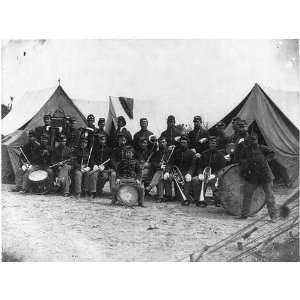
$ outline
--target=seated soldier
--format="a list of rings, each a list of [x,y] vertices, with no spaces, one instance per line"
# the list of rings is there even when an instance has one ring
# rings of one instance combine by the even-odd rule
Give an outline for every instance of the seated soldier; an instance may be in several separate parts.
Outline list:
[[[125,158],[125,148],[127,145],[127,139],[125,135],[121,133],[119,133],[118,138],[118,146],[113,149],[111,153],[111,160],[112,168],[113,168],[111,172],[111,182],[115,182],[116,176],[116,171],[118,166],[121,161],[121,160]]]
[[[152,172],[151,167],[150,160],[154,152],[149,149],[148,144],[148,140],[146,137],[142,136],[139,139],[137,148],[135,152],[135,158],[136,158],[138,162],[140,162],[142,170],[142,182],[147,185],[150,183],[151,179],[151,174]]]
[[[241,175],[246,180],[246,184],[244,185],[243,196],[244,194],[242,209],[240,218],[245,219],[249,216],[249,212],[251,204],[252,197],[258,185],[261,185],[264,191],[268,212],[271,219],[274,220],[278,217],[278,210],[276,206],[275,199],[272,188],[274,177],[268,163],[269,160],[273,159],[275,154],[273,150],[266,146],[260,145],[258,143],[258,138],[256,133],[252,133],[246,140],[244,143],[238,145],[235,152],[235,162],[240,163],[241,171]]]
[[[72,167],[72,160],[71,162],[72,154],[72,149],[66,145],[67,141],[66,135],[62,134],[58,138],[58,142],[54,150],[53,150],[51,162],[54,167],[53,168],[56,179],[54,183],[54,186],[57,190],[60,189],[65,197],[68,197],[70,194],[70,187],[71,181],[70,174]]]
[[[189,146],[194,152],[201,153],[207,149],[208,132],[207,130],[203,128],[201,116],[194,116],[193,122],[194,124],[194,129],[189,132],[188,135],[189,141]]]
[[[115,196],[118,186],[118,185],[122,183],[133,184],[137,186],[139,195],[138,200],[138,205],[144,208],[144,188],[141,182],[141,175],[142,175],[140,163],[134,159],[134,150],[132,146],[126,146],[125,153],[125,158],[121,160],[117,168],[115,185],[112,187],[113,199],[112,204],[115,204],[117,200]]]
[[[166,137],[163,136],[159,138],[159,150],[153,154],[150,160],[151,165],[154,171],[154,174],[151,181],[149,185],[145,190],[150,192],[153,187],[157,186],[157,202],[166,202],[171,200],[172,196],[172,185],[170,180],[163,180],[163,174],[165,170],[167,162],[173,150],[169,150],[167,146],[167,142]]]
[[[180,142],[180,146],[174,150],[174,152],[166,168],[166,172],[164,175],[164,179],[167,180],[169,179],[169,173],[172,169],[172,167],[177,166],[184,178],[183,195],[179,190],[177,184],[175,184],[175,197],[180,200],[182,205],[189,204],[190,194],[191,182],[194,171],[193,167],[193,163],[195,152],[188,148],[189,140],[187,136],[181,136],[179,142]]]
[[[88,139],[84,137],[81,137],[79,147],[76,148],[73,153],[73,171],[74,193],[76,198],[79,199],[82,194],[83,198],[88,193],[89,177],[87,174],[91,169],[89,161],[90,153],[90,152],[87,147],[88,143]]]
[[[88,141],[87,149],[88,147],[89,151],[94,144],[94,139],[96,130],[96,126],[94,125],[95,121],[95,118],[93,114],[89,114],[87,117],[87,126],[79,129],[80,134],[80,138],[86,138]]]
[[[17,188],[13,191],[20,191],[20,193],[28,193],[30,190],[30,184],[29,175],[33,172],[42,169],[46,170],[50,179],[54,178],[53,177],[53,173],[51,169],[49,169],[50,157],[50,151],[48,145],[48,135],[44,134],[41,135],[41,143],[39,146],[35,143],[35,139],[33,131],[29,131],[29,141],[23,148],[20,158],[22,165],[21,169],[22,171],[21,180],[20,184],[22,185],[21,189],[18,184]]]
[[[95,197],[97,192],[99,196],[102,194],[105,183],[110,179],[110,175],[112,167],[112,164],[110,160],[111,150],[107,145],[107,135],[99,133],[95,136],[98,140],[97,145],[93,150],[91,157],[91,168],[93,169],[86,174],[89,176],[89,182],[88,191],[91,197]]]
[[[214,195],[215,203],[217,207],[219,204],[216,193],[216,186],[217,179],[219,175],[220,170],[225,167],[226,161],[222,153],[216,149],[217,145],[215,136],[210,136],[208,144],[209,149],[204,151],[200,157],[200,158],[194,161],[194,167],[197,168],[196,175],[192,180],[192,183],[194,198],[196,205],[205,207],[207,204],[204,199],[200,199],[201,190],[203,181],[205,177],[203,173],[206,167],[209,167],[211,172],[206,184],[210,186]],[[202,192],[205,193],[205,191]]]

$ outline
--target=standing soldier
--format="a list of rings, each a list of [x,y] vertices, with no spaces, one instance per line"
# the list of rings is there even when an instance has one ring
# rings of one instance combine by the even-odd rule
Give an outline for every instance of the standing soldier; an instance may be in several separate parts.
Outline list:
[[[216,187],[215,185],[219,176],[220,170],[225,167],[226,161],[222,153],[217,150],[217,140],[215,136],[211,136],[208,143],[209,149],[204,151],[199,159],[194,161],[194,167],[196,170],[196,176],[192,178],[192,183],[194,198],[196,205],[206,207],[206,203],[204,199],[200,202],[200,197],[202,185],[203,180],[205,180],[205,176],[204,176],[203,172],[206,167],[209,167],[211,171],[210,177],[206,179],[209,181],[207,183],[211,188],[213,192],[216,206],[219,206],[219,204],[216,193]],[[202,192],[205,193],[205,190]]]
[[[80,131],[75,127],[76,125],[76,121],[75,117],[71,116],[69,118],[69,125],[66,131],[67,144],[66,145],[72,149],[74,150],[79,144],[80,138]]]
[[[87,148],[89,149],[94,145],[94,141],[96,128],[94,124],[95,122],[95,118],[93,114],[89,114],[87,117],[87,126],[83,128],[80,128],[80,137],[87,139],[88,143]]]
[[[245,145],[241,144],[237,145],[235,153],[235,162],[240,163],[241,171],[241,175],[246,181],[246,182],[243,188],[243,204],[240,218],[245,219],[249,216],[249,212],[254,191],[255,191],[258,185],[261,185],[264,191],[269,215],[272,220],[276,219],[278,215],[278,211],[275,203],[275,199],[272,188],[274,176],[267,162],[273,159],[275,154],[273,150],[266,146],[260,145],[258,143],[258,138],[256,133],[252,133],[245,141]]]
[[[158,202],[166,202],[171,201],[172,197],[172,184],[171,180],[164,180],[163,176],[167,164],[170,157],[174,150],[169,150],[167,146],[167,142],[165,137],[160,137],[158,143],[159,141],[159,150],[153,154],[150,160],[151,165],[154,170],[154,174],[151,181],[149,185],[145,190],[150,192],[153,187],[157,186],[158,193],[157,198]],[[165,197],[164,195],[165,192]]]
[[[219,150],[224,154],[226,153],[226,149],[228,142],[229,144],[230,137],[226,135],[224,129],[225,131],[225,123],[223,122],[219,122],[216,126],[216,134],[217,150]]]
[[[188,133],[188,137],[190,141],[189,147],[195,152],[200,153],[207,149],[208,133],[202,126],[202,120],[201,116],[195,116],[193,120],[194,125],[194,129]]]
[[[81,137],[79,147],[76,148],[73,153],[74,162],[73,164],[74,170],[73,174],[74,186],[74,193],[76,198],[79,199],[81,194],[83,197],[87,195],[88,189],[88,178],[87,173],[91,170],[89,161],[90,157],[90,152],[88,148],[87,149],[88,142],[87,138],[83,137]]]
[[[126,124],[126,121],[124,117],[123,116],[119,116],[117,119],[117,129],[112,134],[111,139],[111,143],[112,147],[117,147],[118,145],[118,136],[121,134],[125,136],[127,140],[127,144],[132,144],[132,136],[130,132],[125,128]]]
[[[49,114],[45,114],[43,118],[44,124],[45,125],[37,127],[34,131],[34,135],[39,142],[42,135],[43,134],[47,134],[49,137],[50,138],[51,118],[51,115]]]
[[[98,138],[97,146],[93,150],[91,158],[91,166],[92,170],[87,173],[89,177],[89,186],[88,191],[91,197],[95,197],[96,193],[101,197],[105,183],[110,179],[110,175],[112,167],[112,164],[110,160],[111,150],[107,144],[107,139],[106,134],[98,133],[96,137]]]
[[[169,115],[167,119],[167,129],[161,133],[161,137],[165,137],[167,141],[167,145],[169,146],[176,145],[179,143],[177,143],[175,138],[177,138],[181,136],[181,130],[176,127],[175,124],[176,123],[175,118],[173,115]]]
[[[67,140],[66,136],[62,133],[58,138],[58,143],[52,154],[52,164],[55,165],[54,170],[55,175],[56,177],[55,186],[59,189],[61,189],[64,196],[67,197],[70,195],[70,186],[71,182],[70,173],[72,168],[71,166],[72,150],[70,147],[66,146]]]
[[[148,130],[148,122],[147,118],[141,118],[140,120],[140,124],[141,130],[135,133],[133,139],[133,145],[136,150],[139,148],[138,146],[140,139],[140,138],[144,138],[148,141],[150,136],[154,134],[152,132]]]
[[[177,199],[181,198],[182,205],[189,203],[190,195],[191,182],[194,171],[193,166],[193,162],[195,154],[192,150],[188,148],[189,144],[189,140],[187,136],[180,136],[180,147],[176,148],[166,168],[166,172],[164,175],[164,179],[168,181],[172,167],[177,166],[184,177],[184,183],[183,192],[187,200],[186,202],[181,195],[176,184],[175,185],[175,195]]]
[[[105,130],[105,118],[99,118],[98,123],[98,129],[96,129],[96,135],[97,133],[99,138],[99,134],[107,136],[106,137],[106,144],[109,145],[109,136],[107,132]]]

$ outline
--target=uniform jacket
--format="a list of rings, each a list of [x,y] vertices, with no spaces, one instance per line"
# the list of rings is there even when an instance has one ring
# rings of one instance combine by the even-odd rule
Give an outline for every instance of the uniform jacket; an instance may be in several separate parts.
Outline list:
[[[173,145],[178,145],[178,142],[175,141],[175,137],[181,136],[181,132],[178,128],[174,126],[174,127],[167,128],[166,130],[161,133],[161,137],[165,137],[167,141],[167,144],[168,146]]]
[[[106,145],[104,146],[98,146],[98,147],[93,149],[91,157],[91,166],[98,165],[102,164],[104,162],[111,157],[111,152],[112,152],[111,148]],[[104,165],[107,168],[112,166],[112,162],[110,161]]]
[[[90,149],[93,144],[93,147],[97,147],[96,142],[95,134],[96,130],[96,127],[94,126],[90,127],[81,128],[79,129],[80,135],[80,137],[84,137],[88,139],[88,143],[87,148]]]
[[[127,144],[132,144],[132,136],[129,130],[127,130],[124,126],[123,129],[122,127],[120,131],[118,128],[115,132],[114,131],[111,137],[111,145],[112,147],[116,147],[118,144],[118,135],[121,133],[125,135],[127,139]]]
[[[151,135],[153,135],[153,133],[151,131],[147,130],[142,130],[141,128],[141,130],[135,133],[133,139],[133,146],[137,149],[138,149],[139,139],[143,137],[144,138],[148,140]]]
[[[140,179],[141,177],[142,172],[140,163],[137,160],[133,159],[122,159],[120,163],[117,168],[117,174],[116,178],[119,179],[123,178],[126,179],[134,178],[135,179]]]
[[[79,129],[73,128],[68,128],[68,129],[65,133],[67,140],[67,141],[66,145],[71,148],[75,148],[79,145],[80,137],[80,133]]]
[[[223,168],[225,167],[226,163],[224,156],[220,151],[216,150],[212,150],[208,149],[202,153],[200,158],[195,161],[197,172],[196,170],[196,175],[202,174],[205,167],[210,167],[212,173],[215,173],[219,171]]]
[[[51,149],[49,145],[41,145],[38,149],[38,150],[40,157],[40,163],[42,167],[46,167],[51,165],[51,160],[52,154]]]
[[[176,148],[178,149],[175,149],[173,154],[166,168],[167,171],[170,171],[171,167],[175,165],[178,167],[183,174],[184,175],[187,173],[193,175],[194,171],[193,166],[193,162],[195,155],[195,153],[190,149],[183,150],[180,148]]]
[[[71,148],[66,146],[62,147],[63,146],[58,146],[52,151],[51,160],[51,164],[54,164],[71,158],[72,156],[72,150]]]
[[[261,184],[271,182],[274,178],[274,177],[268,163],[268,161],[273,159],[275,154],[273,150],[266,146],[262,145],[258,145],[254,147],[250,146],[246,143],[242,143],[237,145],[235,152],[235,162],[240,163],[241,167],[241,175],[247,180],[252,183],[257,183]]]
[[[90,152],[88,148],[85,148],[77,147],[74,151],[72,155],[73,159],[73,164],[75,169],[81,169],[81,167],[86,167],[87,165],[87,163]],[[92,167],[90,161],[89,163],[89,167]]]
[[[22,149],[27,158],[30,162],[32,164],[34,164],[39,165],[41,162],[41,158],[39,148],[40,150],[40,146],[37,145],[37,144],[29,142],[22,147]],[[27,163],[27,161],[23,155],[21,153],[20,156],[21,163]]]
[[[111,153],[111,161],[114,168],[115,169],[117,169],[118,166],[121,161],[121,160],[125,158],[125,147],[117,147],[113,149]]]
[[[194,129],[188,133],[188,137],[190,141],[189,143],[189,147],[191,148],[195,148],[197,153],[201,153],[208,148],[207,143],[208,142],[202,143],[204,144],[199,143],[199,140],[203,138],[208,138],[209,134],[207,133],[209,132],[202,128],[198,129]]]
[[[225,151],[226,147],[230,140],[230,137],[224,133],[221,133],[216,136],[217,144],[217,150],[222,150],[225,154]]]
[[[104,130],[100,130],[98,127],[95,131],[95,134],[102,134],[106,136],[106,142],[108,146],[110,144],[109,137],[108,133]]]
[[[155,170],[159,170],[161,169],[161,165],[162,163],[166,163],[166,161],[168,158],[170,154],[170,149],[169,151],[167,147],[166,149],[159,149],[159,151],[155,152],[151,158],[150,161],[151,164],[154,169]]]

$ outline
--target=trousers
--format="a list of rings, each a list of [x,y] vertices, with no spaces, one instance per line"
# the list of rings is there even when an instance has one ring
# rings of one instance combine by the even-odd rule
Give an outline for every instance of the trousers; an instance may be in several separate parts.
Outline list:
[[[191,182],[194,198],[195,202],[199,202],[200,201],[200,197],[202,186],[202,181],[198,178],[200,177],[196,176],[192,178],[192,182]],[[207,183],[207,187],[209,185],[211,188],[213,193],[215,193],[216,189],[215,185],[217,178],[215,178],[211,180]]]
[[[70,189],[71,181],[70,173],[72,168],[70,165],[66,164],[57,168],[57,179],[60,184],[63,194],[67,194],[70,193]]]
[[[241,214],[243,216],[248,216],[250,211],[252,197],[258,185],[246,181],[245,185],[243,187],[243,200]],[[275,203],[275,199],[272,187],[273,186],[273,182],[262,183],[261,185],[265,194],[265,199],[269,215],[272,218],[276,217],[277,212],[277,208]]]

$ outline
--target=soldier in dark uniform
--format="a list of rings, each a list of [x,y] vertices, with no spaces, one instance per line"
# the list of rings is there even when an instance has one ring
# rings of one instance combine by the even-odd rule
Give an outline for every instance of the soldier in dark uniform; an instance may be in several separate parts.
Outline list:
[[[149,137],[154,134],[152,132],[148,130],[148,122],[147,118],[141,118],[140,120],[140,124],[141,130],[135,133],[133,139],[133,145],[136,151],[139,147],[139,142],[141,137],[144,138],[148,141],[149,141]]]
[[[87,126],[83,128],[80,128],[80,137],[86,138],[88,141],[87,149],[91,149],[92,146],[94,146],[96,128],[94,124],[95,122],[95,118],[93,114],[89,114],[87,117]]]
[[[194,129],[188,133],[188,137],[190,141],[189,146],[194,152],[201,153],[205,150],[207,149],[208,133],[208,131],[203,128],[202,125],[202,120],[201,116],[195,116],[193,120],[194,124]]]
[[[126,146],[125,151],[125,158],[121,160],[117,168],[116,175],[116,180],[115,185],[113,188],[113,193],[114,195],[112,204],[116,203],[115,193],[119,184],[124,183],[133,184],[137,186],[139,195],[138,200],[138,205],[142,207],[144,207],[144,188],[141,183],[142,170],[141,169],[140,163],[135,159],[134,158],[134,148],[131,146]]]
[[[258,143],[258,138],[256,133],[252,133],[245,141],[246,146],[242,144],[237,145],[235,153],[235,162],[240,163],[242,177],[244,177],[246,181],[243,192],[244,197],[243,202],[241,216],[242,220],[248,217],[251,204],[252,196],[258,185],[261,185],[265,193],[265,197],[268,210],[270,217],[275,220],[279,214],[275,203],[275,199],[272,188],[273,180],[274,177],[270,168],[267,162],[273,159],[275,154],[273,150],[266,146],[260,145]]]
[[[219,204],[216,193],[216,188],[215,186],[220,170],[224,168],[226,164],[226,161],[222,153],[217,148],[217,140],[215,136],[210,136],[208,144],[209,148],[202,153],[200,158],[194,161],[194,167],[196,170],[195,176],[192,180],[192,184],[194,197],[195,202],[197,206],[206,206],[206,202],[200,202],[200,196],[202,184],[204,177],[203,172],[206,167],[211,167],[211,175],[208,179],[208,183],[213,191],[216,205],[218,206]]]
[[[42,135],[43,134],[47,134],[49,137],[50,139],[51,118],[51,115],[49,114],[47,114],[43,116],[44,124],[45,125],[37,127],[34,131],[34,135],[39,142]]]
[[[176,120],[175,122],[175,118],[173,115],[169,115],[167,119],[167,129],[161,133],[161,137],[165,137],[167,141],[167,145],[169,146],[174,145],[178,145],[178,143],[176,140],[177,137],[178,139],[181,135],[181,130],[175,126]]]
[[[232,120],[232,127],[234,131],[234,133],[230,136],[229,141],[230,143],[234,143],[236,144],[241,142],[244,141],[247,136],[247,124],[246,120],[243,120],[238,117],[237,117]]]
[[[119,133],[118,138],[118,146],[113,149],[111,155],[111,161],[113,169],[111,172],[111,182],[115,182],[116,176],[116,170],[121,160],[125,158],[125,148],[127,145],[127,138],[123,133]]]
[[[226,146],[228,145],[230,138],[227,134],[226,136],[224,129],[225,129],[225,123],[223,122],[219,122],[216,126],[216,134],[217,150],[220,150],[224,155],[226,152]]]
[[[49,162],[49,158],[50,152],[45,153],[48,149],[48,147],[44,145],[48,143],[48,135],[44,135],[40,136],[42,143],[38,145],[35,142],[34,132],[30,130],[29,135],[29,141],[22,149],[24,154],[26,155],[27,160],[22,153],[20,159],[22,167],[20,169],[17,176],[21,180],[16,184],[17,188],[13,191],[18,191],[21,193],[28,193],[30,189],[30,185],[29,176],[32,172],[42,169],[42,168],[48,171],[49,177],[53,178],[52,177],[52,171],[48,170]],[[27,159],[30,161],[28,163]]]
[[[56,176],[55,186],[62,191],[63,195],[66,197],[70,195],[70,189],[71,179],[70,174],[72,167],[72,160],[71,162],[72,154],[72,149],[66,145],[67,141],[66,135],[62,134],[58,136],[58,141],[57,145],[53,151],[52,155],[51,164],[58,164],[54,168],[55,178]]]
[[[101,196],[105,183],[110,179],[110,175],[112,168],[112,162],[106,160],[110,159],[111,154],[112,150],[107,144],[106,135],[101,133],[97,133],[97,137],[99,141],[97,143],[97,148],[94,148],[92,153],[91,160],[91,170],[88,174],[90,178],[89,179],[89,186],[88,191],[92,197],[95,197],[96,193]],[[105,165],[103,164],[105,161]]]
[[[166,168],[166,173],[164,174],[164,178],[166,181],[169,177],[169,173],[171,170],[172,166],[177,166],[181,172],[184,177],[184,183],[183,192],[189,202],[190,194],[191,182],[194,171],[193,166],[193,162],[195,154],[189,147],[189,140],[187,136],[180,136],[180,146],[174,150],[174,152]],[[177,199],[180,198],[183,205],[186,204],[182,198],[176,184],[175,185],[175,196]]]
[[[80,141],[80,145],[74,150],[73,155],[74,160],[73,161],[73,166],[74,170],[73,170],[74,192],[76,199],[80,198],[80,195],[85,196],[88,192],[88,178],[87,174],[91,169],[90,161],[89,160],[90,156],[90,152],[88,148],[87,147],[88,143],[88,139],[84,137],[81,137]]]
[[[67,139],[67,143],[66,145],[72,149],[74,149],[79,145],[80,137],[80,130],[75,127],[76,125],[76,121],[75,117],[70,116],[69,119],[69,124],[67,128],[66,129],[65,134]]]
[[[105,118],[99,118],[98,123],[98,127],[95,132],[96,132],[96,135],[97,133],[99,137],[99,134],[107,136],[106,137],[106,144],[108,145],[110,144],[109,140],[109,136],[107,132],[105,130]]]
[[[152,149],[149,149],[148,144],[149,146],[148,138],[145,136],[140,136],[136,151],[135,152],[135,158],[136,158],[138,162],[140,162],[142,170],[142,182],[146,185],[148,185],[151,180],[151,176],[152,172],[151,167],[150,160],[153,154],[154,153]]]
[[[126,124],[126,121],[124,117],[123,116],[119,116],[117,119],[117,127],[116,131],[112,133],[111,139],[111,143],[112,147],[117,147],[118,145],[118,138],[119,134],[124,134],[122,135],[126,136],[127,142],[128,145],[132,144],[132,136],[130,132],[125,128]]]
[[[150,162],[154,172],[152,179],[149,185],[145,190],[150,192],[153,187],[157,186],[157,198],[158,202],[166,202],[171,201],[172,195],[172,184],[171,180],[164,180],[163,176],[165,171],[167,162],[170,157],[172,150],[169,150],[167,146],[167,142],[165,137],[160,137],[158,141],[159,143],[159,150],[154,153],[150,160]],[[165,192],[165,197],[164,195]]]

